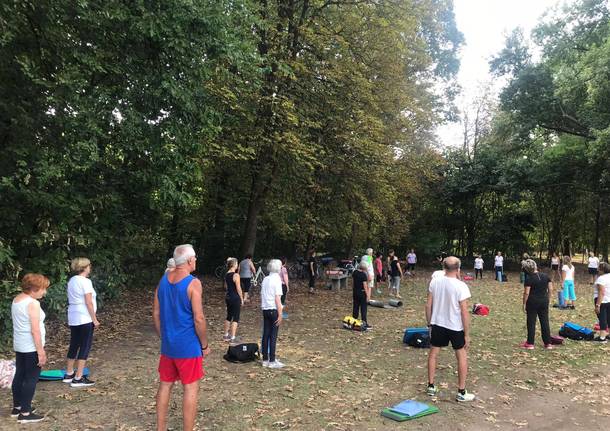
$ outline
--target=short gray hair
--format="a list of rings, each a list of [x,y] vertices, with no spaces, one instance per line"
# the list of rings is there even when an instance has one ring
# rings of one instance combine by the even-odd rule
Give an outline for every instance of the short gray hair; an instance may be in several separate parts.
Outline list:
[[[533,273],[537,271],[537,266],[536,262],[532,259],[526,259],[523,263],[522,268],[528,273]]]
[[[372,255],[373,251],[373,249],[371,248],[367,248],[366,250],[366,254],[368,255]]]
[[[169,258],[171,259],[168,259],[167,264],[166,263],[167,268],[175,268],[176,266],[175,260],[173,258]]]
[[[197,256],[191,244],[183,244],[177,246],[174,251],[173,257],[175,262],[175,265],[178,266],[185,264],[189,258]]]
[[[233,267],[238,265],[238,259],[233,257],[229,257],[226,262],[228,270],[229,269],[231,269]]]
[[[268,262],[267,266],[267,270],[270,274],[273,273],[277,273],[281,272],[282,264],[281,260],[277,259],[273,259]]]
[[[368,269],[368,265],[366,261],[365,260],[361,260],[358,266],[361,269],[367,271]]]
[[[443,261],[443,268],[444,268],[446,272],[452,272],[456,271],[460,269],[461,263],[460,259],[454,256],[447,256]]]

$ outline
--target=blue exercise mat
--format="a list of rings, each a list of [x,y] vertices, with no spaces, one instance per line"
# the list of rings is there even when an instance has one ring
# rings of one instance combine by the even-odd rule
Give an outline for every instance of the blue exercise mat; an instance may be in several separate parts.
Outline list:
[[[414,400],[405,400],[389,408],[391,410],[402,415],[411,416],[415,416],[429,409],[428,405],[424,403],[418,402]]]

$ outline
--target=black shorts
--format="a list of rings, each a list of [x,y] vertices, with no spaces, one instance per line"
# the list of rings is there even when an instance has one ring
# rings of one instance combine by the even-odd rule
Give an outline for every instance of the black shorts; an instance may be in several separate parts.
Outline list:
[[[552,270],[554,271],[558,271],[559,269],[559,265],[552,264],[551,267]]]
[[[408,270],[410,271],[414,271],[415,269],[415,265],[417,264],[413,263],[409,263],[408,266]]]
[[[588,268],[588,273],[591,275],[597,275],[598,273],[598,268]]]
[[[226,298],[227,314],[226,321],[230,322],[234,322],[238,323],[240,319],[240,313],[241,303],[240,299],[232,299]]]
[[[377,283],[381,283],[383,280],[383,276],[379,274],[377,274],[375,278],[376,282]]]
[[[447,347],[450,341],[454,350],[458,350],[464,347],[465,343],[465,338],[464,331],[456,331],[452,330],[436,325],[431,325],[431,337],[430,342],[432,346],[437,347]]]
[[[244,293],[248,293],[250,289],[251,285],[251,278],[242,278],[240,277],[241,288]]]

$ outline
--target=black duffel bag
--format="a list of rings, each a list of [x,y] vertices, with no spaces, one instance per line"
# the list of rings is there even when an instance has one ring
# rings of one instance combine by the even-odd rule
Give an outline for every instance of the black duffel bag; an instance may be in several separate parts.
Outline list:
[[[257,343],[244,343],[236,345],[229,346],[227,353],[222,357],[227,361],[235,363],[243,363],[255,361],[259,356],[259,347]]]

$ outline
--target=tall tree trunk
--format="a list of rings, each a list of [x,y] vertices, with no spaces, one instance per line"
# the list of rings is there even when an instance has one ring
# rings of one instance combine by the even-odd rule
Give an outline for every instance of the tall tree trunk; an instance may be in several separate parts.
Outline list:
[[[595,218],[595,228],[593,246],[593,252],[597,257],[599,249],[600,242],[600,238],[601,216],[601,197],[598,199]]]

